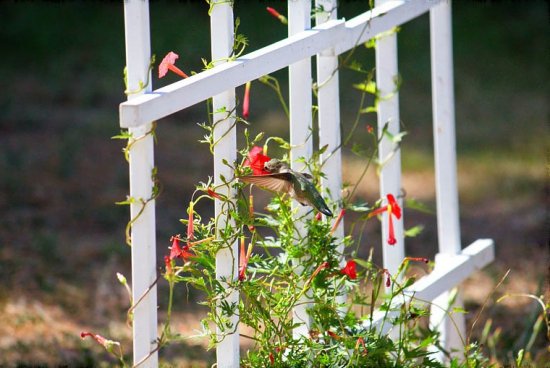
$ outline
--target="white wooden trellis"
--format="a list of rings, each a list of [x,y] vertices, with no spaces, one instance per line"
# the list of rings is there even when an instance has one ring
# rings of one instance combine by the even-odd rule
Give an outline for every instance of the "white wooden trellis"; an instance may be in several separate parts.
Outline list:
[[[336,0],[316,0],[317,9],[321,5],[326,12],[316,14],[316,26],[311,29],[310,20],[311,0],[288,1],[289,37],[230,62],[218,61],[216,67],[154,91],[149,83],[141,93],[129,95],[128,101],[120,104],[120,127],[129,129],[135,138],[146,135],[154,121],[212,97],[215,111],[222,106],[231,111],[235,103],[235,87],[288,66],[290,85],[290,129],[293,161],[300,156],[310,156],[313,149],[308,129],[311,124],[311,57],[316,55],[318,91],[320,145],[329,144],[328,152],[339,145],[339,102],[337,62],[338,55],[380,34],[428,12],[430,16],[435,163],[439,252],[436,256],[434,271],[411,286],[394,304],[398,306],[413,297],[433,303],[430,323],[441,332],[441,345],[447,349],[462,348],[459,332],[464,336],[464,320],[454,314],[452,322],[444,310],[448,309],[449,291],[476,270],[491,262],[494,257],[494,243],[488,239],[479,240],[462,250],[460,236],[456,168],[451,22],[451,3],[444,0],[376,0],[375,8],[347,21],[336,18]],[[138,201],[130,207],[132,219],[141,209],[141,202],[147,202],[144,210],[132,227],[132,283],[134,300],[142,299],[134,311],[134,363],[141,362],[140,367],[158,367],[158,357],[154,352],[157,336],[156,291],[154,287],[146,293],[156,278],[154,201],[147,201],[152,195],[153,145],[152,136],[147,136],[132,146],[130,153],[130,196]],[[126,59],[129,91],[138,90],[141,83],[149,81],[150,46],[148,1],[125,0]],[[396,134],[399,130],[399,111],[398,94],[394,93],[397,73],[397,36],[393,34],[379,39],[376,50],[376,73],[377,87],[382,95],[392,95],[379,104],[378,127],[388,123],[390,132]],[[212,8],[211,19],[212,60],[222,60],[229,55],[233,41],[233,12],[229,2],[217,0]],[[225,169],[220,159],[234,160],[236,153],[235,133],[232,127],[232,117],[220,112],[213,119],[224,121],[216,126],[215,136],[220,137],[229,131],[215,148],[214,167],[216,181]],[[388,193],[399,193],[401,186],[401,164],[398,152],[383,169],[381,176],[381,197]],[[334,200],[338,200],[341,186],[341,156],[338,150],[335,155],[325,158],[324,170],[331,173],[322,182],[323,188],[328,188]],[[393,247],[383,246],[384,267],[394,274],[405,255],[402,221],[395,223],[397,244]],[[239,340],[236,332],[217,346],[218,367],[239,367]],[[220,252],[217,257],[216,271],[219,277],[235,274],[237,265],[229,254]],[[383,158],[395,148],[389,140],[382,140],[379,157]],[[381,315],[373,321],[383,332],[390,332],[391,325]],[[304,310],[297,310],[294,317],[305,320]],[[238,301],[238,294],[234,293],[227,298]],[[344,234],[342,224],[336,233]],[[220,211],[219,204],[215,204],[216,214]]]

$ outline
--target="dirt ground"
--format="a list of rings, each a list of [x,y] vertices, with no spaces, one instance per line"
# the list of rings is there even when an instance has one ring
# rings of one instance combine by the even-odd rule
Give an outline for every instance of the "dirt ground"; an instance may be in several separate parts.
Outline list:
[[[79,147],[79,158],[75,159],[74,173],[62,181],[52,174],[59,170],[60,156],[56,156],[53,142],[42,133],[12,132],[8,136],[18,143],[33,164],[20,174],[32,176],[33,180],[24,181],[15,192],[25,198],[25,205],[12,206],[8,216],[2,218],[1,234],[3,243],[14,245],[0,248],[2,282],[0,289],[0,314],[3,322],[0,326],[0,362],[9,366],[14,362],[56,365],[65,363],[94,365],[107,358],[97,346],[79,339],[80,331],[95,331],[121,342],[130,351],[130,330],[125,324],[125,310],[129,299],[114,274],[119,271],[129,277],[129,252],[123,238],[126,209],[120,210],[112,202],[124,197],[125,163],[120,150],[121,144],[106,139],[87,141]],[[502,341],[514,342],[521,338],[520,332],[532,327],[530,319],[539,311],[531,298],[513,297],[496,305],[496,299],[506,293],[522,293],[541,294],[548,286],[546,277],[549,257],[546,241],[547,232],[544,203],[546,199],[545,186],[540,186],[537,191],[512,203],[501,198],[494,192],[463,201],[461,209],[462,238],[465,245],[478,238],[494,238],[496,246],[496,260],[492,265],[476,273],[461,286],[470,326],[481,306],[486,305],[473,335],[479,335],[485,321],[491,317],[494,327],[502,327]],[[169,234],[183,231],[176,221],[183,215],[193,182],[205,178],[210,167],[208,159],[193,161],[193,172],[161,169],[189,147],[180,139],[188,129],[168,123],[166,127],[159,129],[158,162],[164,192],[158,201],[159,235],[158,241],[159,255],[167,251]],[[406,227],[422,223],[425,227],[421,235],[406,242],[408,255],[433,257],[436,250],[435,216],[405,209]],[[205,341],[190,339],[189,344],[169,348],[163,356],[186,366],[194,362],[202,366],[213,355],[204,351]],[[427,172],[405,172],[402,185],[416,198],[433,207],[433,173]],[[184,334],[195,335],[201,312],[181,290],[177,298],[176,329]],[[366,229],[365,255],[370,246],[375,246],[375,257],[380,263],[379,227],[374,223]],[[460,164],[460,190],[465,191],[481,179]],[[372,201],[376,195],[376,178],[374,174],[368,177],[358,196]],[[351,159],[346,161],[344,178],[353,183],[360,162]],[[98,176],[104,181],[119,182],[118,188],[105,189],[95,180]],[[509,268],[511,274],[496,291],[495,286]],[[166,296],[165,287],[161,285],[160,304]],[[40,140],[40,155],[33,147]],[[538,174],[531,179],[544,182]],[[538,346],[545,343],[540,335]],[[172,152],[167,147],[180,147]]]

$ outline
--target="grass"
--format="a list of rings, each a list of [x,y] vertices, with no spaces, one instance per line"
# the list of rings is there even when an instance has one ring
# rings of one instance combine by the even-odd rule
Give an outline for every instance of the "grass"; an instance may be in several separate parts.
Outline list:
[[[122,143],[109,138],[118,133],[117,104],[124,99],[122,73],[125,62],[122,6],[118,3],[82,3],[4,2],[0,4],[0,41],[4,51],[0,63],[0,78],[8,88],[0,97],[0,274],[0,317],[4,322],[0,328],[0,364],[84,364],[102,361],[104,353],[77,337],[81,330],[93,330],[123,340],[129,353],[129,330],[123,325],[127,300],[115,277],[115,272],[130,274],[129,250],[124,244],[124,227],[128,217],[128,209],[112,205],[127,195],[127,166],[121,154]],[[463,285],[467,305],[477,308],[508,268],[513,271],[502,289],[511,292],[539,292],[548,257],[545,211],[548,187],[544,162],[548,147],[548,52],[547,4],[542,1],[454,2],[454,51],[457,139],[462,235],[464,244],[479,237],[493,237],[497,245],[497,261]],[[404,185],[407,193],[434,207],[428,20],[426,15],[403,26],[399,34],[399,64],[403,83],[400,95],[402,128],[409,132],[403,145]],[[206,119],[203,103],[161,121],[155,156],[164,190],[157,203],[159,255],[167,250],[169,236],[183,230],[177,225],[194,184],[212,172],[205,148],[195,143],[203,134],[195,123]],[[203,2],[153,2],[151,9],[152,50],[159,58],[171,50],[180,54],[180,64],[186,72],[202,70],[201,58],[209,55],[207,6]],[[249,37],[251,51],[287,36],[284,27],[265,14],[264,6],[274,6],[283,11],[281,3],[236,2],[236,11],[241,19],[240,32]],[[526,327],[523,322],[531,301],[518,299],[513,303],[489,306],[481,319],[492,318],[494,326],[503,326],[503,336],[497,348],[502,358],[515,349]],[[285,136],[285,119],[272,91],[255,81],[252,91],[252,129]],[[425,232],[407,242],[408,251],[425,256],[435,252],[435,217],[410,211],[405,213],[407,224],[426,224]],[[348,132],[358,104],[358,93],[350,87],[359,77],[345,70],[341,75],[343,132]],[[376,178],[371,175],[358,195],[370,201],[376,198]],[[366,5],[361,2],[342,2],[339,12],[348,19]],[[360,48],[356,57],[367,66],[373,65],[372,51]],[[346,154],[346,172],[352,173],[358,162]],[[193,360],[212,359],[195,346]],[[365,143],[368,134],[361,128],[353,140]],[[534,353],[543,354],[545,342],[539,338]],[[375,123],[375,115],[363,117],[361,126]],[[367,245],[375,245],[376,227],[372,227]],[[167,354],[176,358],[186,354],[183,348]],[[194,154],[182,169],[179,165],[191,150]],[[286,70],[275,73],[285,87]],[[176,80],[158,81],[152,80],[157,87]],[[188,307],[181,294],[182,310]]]

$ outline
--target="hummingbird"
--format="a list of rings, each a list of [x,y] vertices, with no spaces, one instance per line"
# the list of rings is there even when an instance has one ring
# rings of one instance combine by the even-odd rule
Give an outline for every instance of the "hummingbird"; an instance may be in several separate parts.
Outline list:
[[[324,200],[310,180],[313,178],[310,174],[297,172],[291,169],[287,163],[277,159],[272,159],[264,164],[264,169],[271,174],[261,175],[251,175],[238,177],[244,182],[257,185],[264,189],[277,193],[287,193],[294,199],[304,206],[308,205],[315,208],[320,212],[327,216],[333,216],[333,215]]]

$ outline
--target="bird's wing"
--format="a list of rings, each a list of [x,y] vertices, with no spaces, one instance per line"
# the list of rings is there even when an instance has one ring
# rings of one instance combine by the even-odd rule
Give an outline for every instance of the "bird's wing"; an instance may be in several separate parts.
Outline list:
[[[291,179],[292,174],[288,173],[275,173],[277,174],[261,175],[254,175],[242,176],[238,178],[247,183],[257,185],[263,188],[274,192],[281,193],[288,193],[292,186]]]

